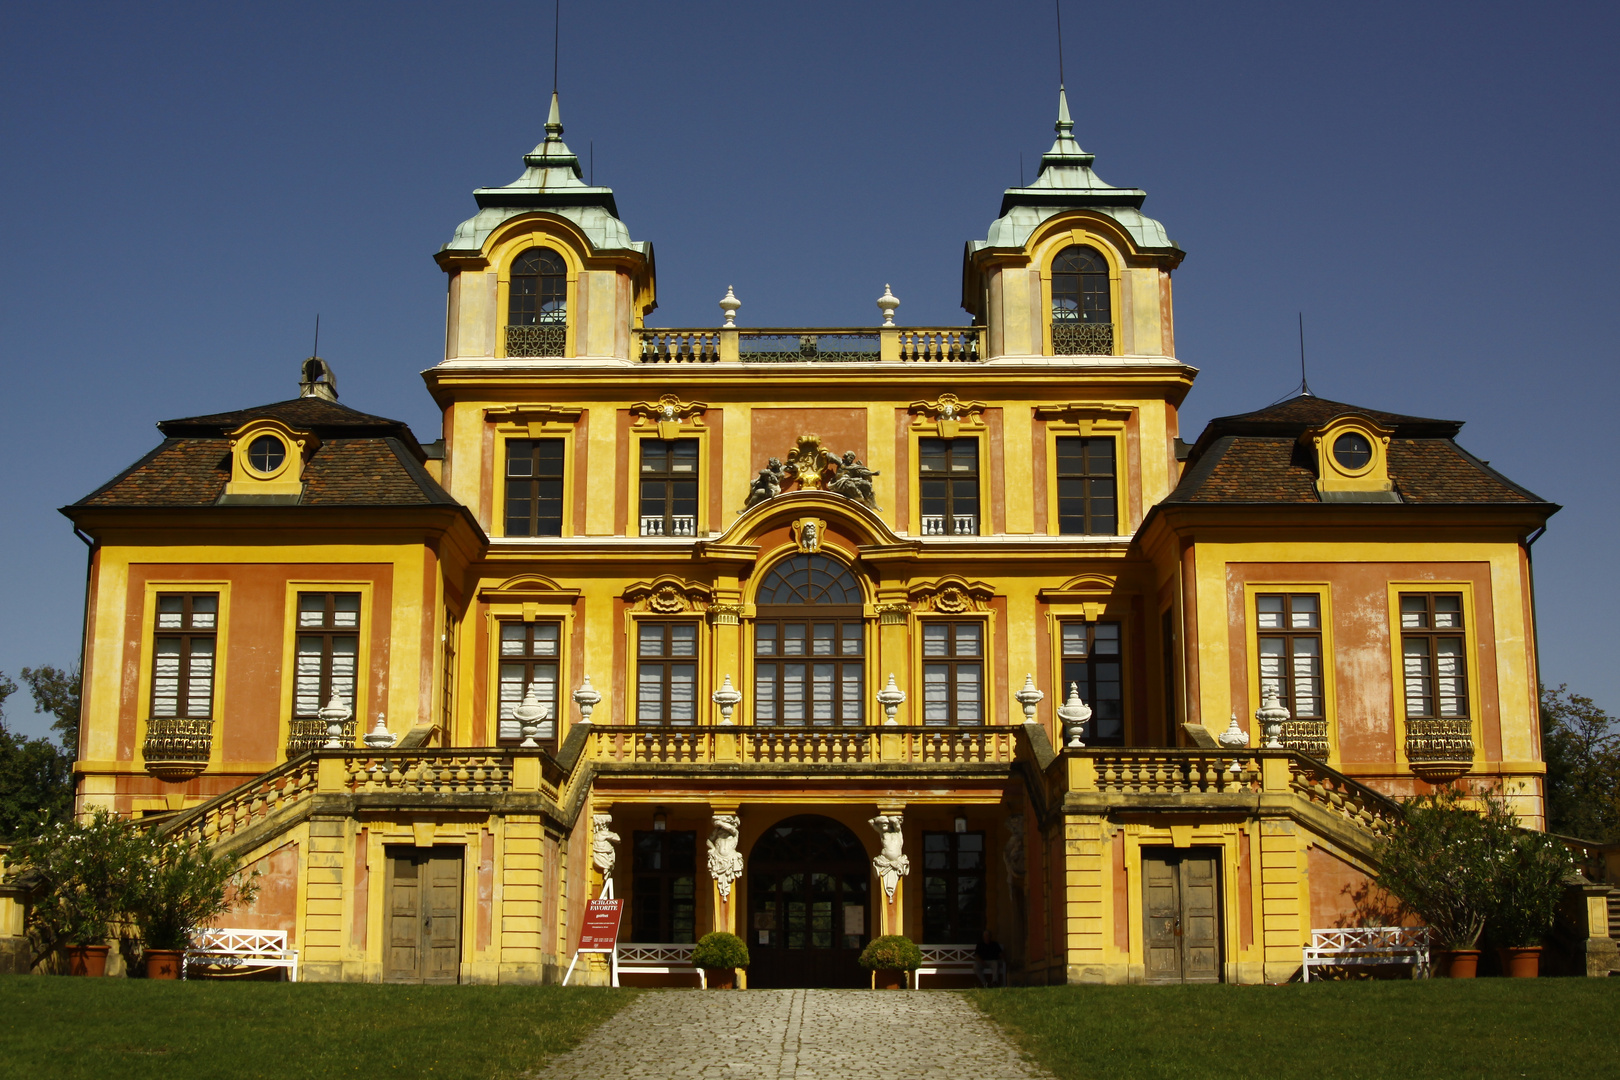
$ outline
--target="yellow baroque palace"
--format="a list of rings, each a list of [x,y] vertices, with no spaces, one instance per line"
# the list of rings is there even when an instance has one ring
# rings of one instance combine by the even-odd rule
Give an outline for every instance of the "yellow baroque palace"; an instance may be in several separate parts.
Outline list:
[[[1142,209],[1144,191],[1104,184],[1073,136],[1065,103],[1036,181],[1004,193],[999,216],[963,257],[964,326],[899,327],[886,289],[881,326],[759,329],[736,324],[729,294],[722,327],[654,330],[654,252],[618,219],[612,190],[584,184],[553,103],[546,135],[512,185],[476,190],[478,209],[436,256],[449,281],[445,359],[423,375],[444,420],[437,440],[339,403],[330,367],[311,357],[293,400],[161,423],[162,445],[64,512],[92,542],[78,807],[108,807],[229,848],[261,873],[262,894],[224,925],[287,931],[304,979],[415,982],[535,982],[560,980],[577,943],[585,905],[609,882],[626,905],[621,939],[668,963],[708,930],[730,929],[748,942],[752,987],[863,985],[857,954],[876,934],[903,933],[941,957],[992,932],[1015,983],[1265,981],[1291,978],[1313,930],[1373,919],[1369,857],[1402,798],[1450,783],[1503,789],[1531,824],[1543,814],[1529,547],[1555,509],[1456,444],[1460,424],[1301,395],[1182,437],[1177,414],[1197,371],[1176,357],[1170,279],[1184,254]],[[607,979],[602,957],[587,957],[573,979]]]

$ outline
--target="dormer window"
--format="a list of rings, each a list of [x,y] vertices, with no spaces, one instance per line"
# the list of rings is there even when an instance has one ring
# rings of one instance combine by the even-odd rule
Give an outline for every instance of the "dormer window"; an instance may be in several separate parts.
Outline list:
[[[250,469],[263,474],[271,474],[279,470],[286,458],[286,445],[278,438],[269,434],[256,437],[248,447],[247,460]]]
[[[1338,436],[1333,443],[1333,453],[1336,461],[1348,471],[1358,471],[1367,466],[1372,459],[1373,450],[1371,441],[1361,432],[1347,432]]]
[[[524,251],[513,261],[509,280],[506,355],[510,357],[559,357],[564,354],[567,316],[567,265],[557,252],[544,247],[533,247]]]
[[[1072,245],[1060,251],[1051,266],[1051,335],[1053,355],[1112,355],[1114,348],[1109,265],[1100,252],[1090,246]]]

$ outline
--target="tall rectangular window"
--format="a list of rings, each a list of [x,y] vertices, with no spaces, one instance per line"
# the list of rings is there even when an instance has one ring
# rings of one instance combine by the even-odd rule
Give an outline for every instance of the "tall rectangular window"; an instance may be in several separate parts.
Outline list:
[[[959,439],[924,438],[919,440],[919,506],[922,535],[977,535],[979,531],[979,481],[978,440],[969,438]]]
[[[1066,535],[1118,535],[1115,440],[1111,437],[1061,437],[1056,440],[1059,533]]]
[[[924,943],[933,944],[962,944],[978,942],[985,927],[985,834],[981,832],[930,832],[923,832]]]
[[[863,722],[864,674],[863,656],[864,628],[860,621],[828,619],[824,621],[762,620],[755,622],[755,722],[760,725],[810,726],[859,725]]]
[[[642,622],[638,628],[637,719],[639,723],[689,725],[696,721],[698,628],[695,623],[663,622]]]
[[[212,718],[218,607],[218,594],[212,593],[158,594],[155,626],[151,708],[152,718]]]
[[[360,599],[359,593],[301,593],[298,597],[298,616],[295,664],[294,711],[298,719],[315,719],[319,710],[335,696],[353,709],[356,700]]]
[[[634,838],[633,873],[633,898],[631,906],[631,940],[640,943],[689,943],[695,940],[696,877],[695,866],[696,833],[692,831],[636,831]]]
[[[538,700],[548,711],[547,718],[541,722],[537,738],[542,741],[554,741],[557,729],[558,693],[558,672],[561,624],[557,622],[502,622],[500,626],[498,737],[503,740],[522,738],[521,726],[513,712],[533,686],[536,691]]]
[[[640,442],[640,536],[695,536],[697,524],[699,443],[696,439],[673,440],[647,440]]]
[[[984,656],[983,623],[962,621],[958,622],[931,622],[923,624],[924,723],[930,725],[961,724],[981,724],[984,719]]]
[[[1320,598],[1317,594],[1261,594],[1256,597],[1256,612],[1261,697],[1275,692],[1294,720],[1324,720],[1323,655]]]
[[[1082,699],[1093,711],[1089,724],[1088,744],[1123,746],[1123,693],[1121,624],[1114,622],[1088,622],[1074,621],[1061,623],[1062,679],[1057,699],[1066,701],[1071,684],[1077,687]]]
[[[1462,596],[1458,594],[1424,593],[1403,593],[1400,597],[1400,609],[1406,715],[1408,719],[1467,719],[1469,715],[1466,674],[1466,645]]]
[[[505,536],[562,536],[564,439],[511,440],[506,441],[506,517]]]

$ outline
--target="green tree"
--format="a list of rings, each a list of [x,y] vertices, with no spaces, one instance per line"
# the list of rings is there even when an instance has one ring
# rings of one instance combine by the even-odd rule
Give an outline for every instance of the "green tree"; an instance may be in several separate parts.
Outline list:
[[[1615,719],[1601,709],[1588,697],[1570,692],[1565,684],[1553,689],[1541,688],[1542,751],[1547,766],[1546,787],[1548,829],[1552,832],[1603,843],[1620,841],[1620,732]]]
[[[35,712],[54,716],[51,726],[63,747],[74,756],[78,750],[80,726],[81,672],[76,663],[72,668],[62,669],[47,665],[36,668],[23,667],[21,677],[28,685],[35,704]]]
[[[37,833],[52,824],[66,820],[71,812],[74,787],[71,769],[73,756],[49,740],[25,738],[10,731],[4,721],[4,703],[18,688],[12,680],[0,672],[0,843]]]

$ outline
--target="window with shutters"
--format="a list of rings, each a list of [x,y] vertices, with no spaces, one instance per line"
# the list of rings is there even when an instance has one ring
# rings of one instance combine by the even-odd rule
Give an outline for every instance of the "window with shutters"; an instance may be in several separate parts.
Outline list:
[[[1323,651],[1320,596],[1314,594],[1261,594],[1256,597],[1256,612],[1261,696],[1274,692],[1295,720],[1325,720],[1324,701]]]
[[[166,593],[157,595],[151,699],[151,717],[156,718],[210,719],[213,715],[213,699],[219,598],[217,593]]]
[[[698,624],[689,622],[642,621],[637,628],[636,716],[640,724],[694,725],[697,716]]]
[[[984,723],[984,624],[977,621],[939,621],[922,623],[923,685],[924,693],[923,716],[925,725],[974,725]]]
[[[564,439],[507,439],[506,444],[505,491],[505,536],[557,537],[562,535],[564,483]]]
[[[524,737],[514,712],[533,686],[539,704],[547,710],[546,718],[540,722],[537,739],[543,743],[553,743],[556,737],[558,710],[558,692],[561,622],[504,622],[499,623],[500,633],[498,674],[499,686],[497,732],[499,740],[516,740]]]
[[[1093,710],[1084,738],[1088,745],[1119,746],[1124,745],[1122,654],[1121,624],[1117,622],[1064,621],[1060,624],[1062,656],[1062,678],[1058,693],[1058,701],[1067,700],[1071,685],[1076,687],[1082,699]]]
[[[919,502],[922,535],[978,535],[980,530],[979,463],[979,441],[972,438],[943,439],[939,438],[922,438],[918,440]]]
[[[1469,718],[1463,597],[1455,593],[1401,593],[1400,608],[1405,706],[1407,720],[1424,719],[1465,720]]]
[[[294,667],[294,712],[288,750],[289,756],[322,745],[329,735],[325,723],[318,718],[320,709],[335,698],[351,709],[351,715],[342,732],[346,744],[352,743],[358,718],[354,714],[357,700],[360,611],[360,593],[339,592],[298,593]]]

